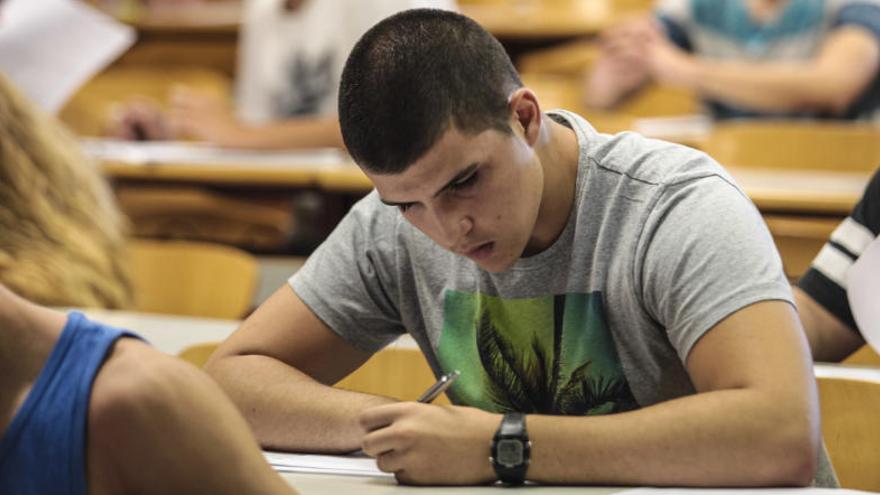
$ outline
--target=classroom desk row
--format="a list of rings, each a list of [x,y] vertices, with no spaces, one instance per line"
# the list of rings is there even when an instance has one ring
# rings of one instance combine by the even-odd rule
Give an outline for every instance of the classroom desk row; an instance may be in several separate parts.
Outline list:
[[[109,324],[128,328],[142,335],[158,349],[167,353],[177,355],[181,350],[196,344],[219,341],[231,334],[240,322],[235,320],[226,320],[171,316],[120,311],[86,309],[85,313],[92,318]],[[415,488],[398,485],[392,477],[372,477],[294,472],[280,472],[281,476],[304,495],[334,493],[358,493],[362,495],[396,494],[411,493]],[[817,377],[847,377],[880,383],[880,369],[817,364],[814,368]],[[623,487],[534,487],[528,488],[547,495],[576,493],[595,495],[622,493],[630,489]],[[419,487],[418,492],[425,495],[439,495],[459,493],[507,493],[508,488],[497,486],[477,487]],[[831,490],[785,489],[786,495],[834,494],[857,493],[850,490]],[[696,493],[679,489],[664,489],[644,488],[629,492],[633,495],[669,495],[673,493]],[[730,495],[757,491],[756,490],[708,490],[700,495]],[[415,350],[415,345],[411,338],[405,336],[391,346]],[[772,490],[765,490],[768,495],[779,492]]]
[[[120,153],[98,154],[104,174],[112,180],[143,181],[245,187],[265,187],[299,189],[309,188],[332,192],[364,194],[372,189],[372,184],[356,165],[342,153],[324,152],[317,155],[306,153],[231,153],[227,153],[222,163],[214,161],[215,152],[203,156],[192,154],[178,158],[168,154],[153,158],[143,156],[136,160],[127,159]],[[728,166],[728,170],[762,212],[835,215],[845,216],[859,199],[870,176],[870,172],[794,169],[779,169],[762,167]]]

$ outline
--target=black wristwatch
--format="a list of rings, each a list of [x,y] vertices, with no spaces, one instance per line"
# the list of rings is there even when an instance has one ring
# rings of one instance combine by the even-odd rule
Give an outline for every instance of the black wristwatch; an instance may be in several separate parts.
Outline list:
[[[521,413],[506,413],[503,418],[499,427],[492,441],[490,461],[499,480],[506,484],[517,485],[523,484],[526,478],[526,473],[530,460],[531,443],[528,438],[525,421],[525,415]]]

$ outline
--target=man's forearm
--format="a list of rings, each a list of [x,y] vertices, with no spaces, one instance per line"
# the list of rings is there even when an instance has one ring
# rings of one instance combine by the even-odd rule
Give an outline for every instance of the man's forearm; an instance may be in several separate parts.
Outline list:
[[[206,369],[236,404],[250,424],[263,448],[325,453],[348,452],[358,449],[364,432],[357,422],[357,415],[368,407],[394,402],[392,399],[336,389],[319,383],[308,376],[270,357],[254,355],[226,357],[211,363]]]
[[[703,486],[775,486],[808,484],[814,475],[819,440],[818,415],[805,407],[792,408],[785,402],[793,396],[773,397],[746,388],[698,394],[662,403],[633,412],[593,417],[528,416],[528,430],[533,443],[528,479],[540,482],[606,484]],[[804,404],[804,399],[795,398],[796,404]]]

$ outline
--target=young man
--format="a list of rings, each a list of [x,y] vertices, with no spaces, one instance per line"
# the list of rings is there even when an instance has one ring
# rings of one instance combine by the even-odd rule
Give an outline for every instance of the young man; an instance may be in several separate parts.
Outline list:
[[[542,113],[536,94],[523,86],[501,45],[474,22],[455,13],[417,9],[390,17],[372,28],[356,45],[347,63],[340,89],[340,124],[348,148],[377,189],[356,205],[300,272],[258,309],[211,359],[207,368],[244,412],[264,446],[304,451],[341,452],[362,448],[402,482],[425,484],[478,484],[492,481],[648,485],[804,485],[812,481],[821,455],[816,397],[807,348],[776,251],[758,212],[727,174],[703,153],[632,134],[600,135],[582,118],[567,112]],[[410,331],[436,372],[461,371],[450,394],[456,407],[404,403],[329,387],[403,332]]]
[[[246,423],[215,383],[191,365],[158,352],[128,332],[89,321],[81,313],[64,314],[27,302],[0,285],[0,494],[55,494],[88,495],[130,493],[157,494],[180,493],[258,493],[291,495],[295,493],[266,463]]]
[[[816,117],[871,120],[876,117],[880,108],[880,2],[872,0],[732,0],[721,2],[713,0],[662,0],[657,2],[656,17],[627,22],[608,31],[602,38],[600,57],[590,74],[586,94],[588,105],[610,108],[648,80],[690,89],[704,99],[712,116],[719,119],[765,117]]]
[[[880,172],[876,172],[867,187],[863,196],[848,218],[843,221],[817,256],[810,268],[794,289],[795,299],[815,360],[820,361],[839,361],[851,354],[865,343],[852,314],[847,296],[847,272],[864,251],[880,234]]]

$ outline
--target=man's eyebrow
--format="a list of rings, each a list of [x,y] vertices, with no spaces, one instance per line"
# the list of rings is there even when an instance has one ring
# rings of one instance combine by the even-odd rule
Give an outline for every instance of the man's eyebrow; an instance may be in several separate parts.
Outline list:
[[[456,175],[434,194],[434,197],[436,197],[456,183],[462,180],[473,173],[479,166],[479,163],[475,162],[458,172]]]
[[[460,171],[442,187],[435,193],[433,197],[436,197],[456,183],[470,175],[478,168],[480,164],[475,162]],[[385,205],[397,207],[414,204],[412,202],[396,202],[387,200],[380,197],[380,201]]]

